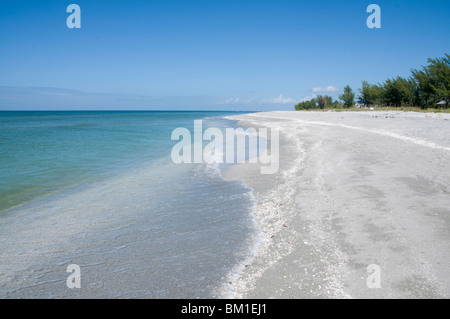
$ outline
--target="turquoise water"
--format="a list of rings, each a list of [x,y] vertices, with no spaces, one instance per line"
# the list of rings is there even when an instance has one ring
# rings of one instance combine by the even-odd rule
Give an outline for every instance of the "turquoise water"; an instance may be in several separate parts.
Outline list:
[[[170,139],[172,130],[178,127],[185,127],[192,130],[195,119],[203,119],[206,126],[233,127],[236,123],[221,119],[220,116],[236,114],[228,112],[0,112],[0,297],[74,298],[118,297],[153,298],[222,297],[229,293],[229,280],[250,256],[257,240],[258,232],[252,213],[255,202],[251,190],[239,181],[224,181],[217,169],[202,164],[173,164],[170,158],[171,149],[177,142]],[[65,267],[71,263],[78,264],[82,270],[82,289],[70,290],[65,284],[68,275]]]
[[[0,211],[22,203],[45,194],[60,190],[69,186],[114,175],[121,169],[125,169],[141,163],[151,161],[168,155],[173,144],[170,140],[171,131],[177,127],[192,128],[194,119],[230,114],[218,112],[0,112]]]

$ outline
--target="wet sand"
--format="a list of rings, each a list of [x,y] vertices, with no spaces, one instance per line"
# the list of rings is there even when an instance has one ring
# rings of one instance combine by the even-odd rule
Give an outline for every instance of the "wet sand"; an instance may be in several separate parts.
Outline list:
[[[261,229],[262,238],[255,257],[234,283],[234,298],[447,298],[450,291],[450,114],[390,112],[268,112],[234,116],[245,127],[278,127],[280,131],[280,169],[274,175],[261,175],[257,164],[239,164],[231,168],[224,176],[229,179],[243,179],[247,185],[253,188],[258,202],[255,215]],[[375,274],[368,272],[368,265],[378,265],[380,270],[380,288],[366,284]]]

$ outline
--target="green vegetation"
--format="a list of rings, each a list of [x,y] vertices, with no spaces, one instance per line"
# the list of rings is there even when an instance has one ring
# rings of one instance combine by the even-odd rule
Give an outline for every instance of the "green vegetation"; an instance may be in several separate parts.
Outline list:
[[[353,106],[354,104],[355,93],[353,91],[349,85],[348,85],[346,86],[345,86],[343,94],[342,93],[339,97],[339,99],[343,101],[343,105],[345,108],[349,108]]]
[[[333,98],[329,96],[325,95],[325,96],[320,95],[310,100],[301,102],[296,105],[295,104],[295,109],[298,110],[314,110],[333,109],[340,108],[341,106],[338,101],[333,101]]]
[[[409,110],[414,109],[425,110],[441,110],[450,108],[450,54],[445,54],[444,58],[428,59],[428,65],[419,70],[411,70],[412,75],[408,78],[397,77],[392,79],[387,79],[384,83],[378,84],[371,84],[366,81],[362,81],[362,86],[359,90],[359,94],[357,100],[361,107],[373,107],[379,109],[383,108]],[[354,107],[355,94],[348,84],[339,97],[339,101],[333,101],[332,97],[328,96],[318,96],[308,101],[303,101],[294,106],[296,110],[302,110],[341,109]]]

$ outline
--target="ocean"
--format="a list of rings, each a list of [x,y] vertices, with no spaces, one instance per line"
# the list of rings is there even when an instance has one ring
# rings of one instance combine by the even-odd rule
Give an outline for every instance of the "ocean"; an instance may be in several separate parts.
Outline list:
[[[256,203],[251,189],[239,181],[225,181],[220,174],[228,167],[202,164],[174,164],[171,159],[171,149],[178,141],[171,141],[171,132],[179,126],[193,131],[194,120],[202,119],[206,127],[236,127],[236,122],[221,118],[238,112],[52,112],[0,112],[0,298],[218,298],[230,296],[233,282],[237,274],[251,258],[259,239],[259,230],[252,213]],[[74,264],[80,267],[80,288],[69,288],[67,283],[69,275],[68,266]]]

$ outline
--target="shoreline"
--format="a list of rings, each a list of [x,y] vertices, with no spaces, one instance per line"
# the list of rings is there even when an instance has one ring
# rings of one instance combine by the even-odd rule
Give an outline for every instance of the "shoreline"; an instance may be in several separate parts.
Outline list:
[[[409,107],[371,107],[373,108],[368,107],[364,108],[353,107],[349,108],[337,108],[315,109],[310,109],[294,110],[297,112],[392,112],[415,113],[421,113],[446,114],[450,113],[450,108],[431,108]]]
[[[7,210],[1,221],[0,265],[5,266],[0,271],[0,296],[10,299],[22,298],[222,298],[228,290],[219,291],[218,287],[229,289],[227,276],[241,260],[246,261],[251,248],[246,245],[253,233],[253,221],[250,209],[254,206],[251,190],[241,182],[225,182],[214,165],[194,164],[177,165],[171,161],[170,152],[163,151],[159,157],[126,162],[123,167],[102,178],[92,178],[88,181],[53,194],[43,196]],[[69,264],[79,265],[83,275],[81,290],[66,289],[66,269]],[[163,143],[169,142],[163,134]],[[189,118],[182,123],[191,124]]]
[[[242,179],[246,185],[252,188],[258,203],[254,213],[262,232],[261,243],[251,263],[244,268],[234,286],[233,298],[440,298],[450,295],[450,265],[445,261],[450,252],[449,170],[450,142],[446,139],[450,132],[449,115],[432,113],[378,112],[264,112],[228,117],[239,121],[239,125],[245,127],[280,127],[280,170],[274,175],[259,175],[259,164],[236,164],[223,175],[228,180]],[[367,285],[368,265],[380,265],[382,274],[381,289],[371,289]]]

